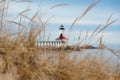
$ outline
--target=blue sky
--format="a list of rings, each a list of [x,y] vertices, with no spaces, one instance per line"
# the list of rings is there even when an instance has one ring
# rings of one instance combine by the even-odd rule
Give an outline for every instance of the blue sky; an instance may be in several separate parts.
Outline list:
[[[96,43],[95,39],[96,41],[102,34],[103,36],[104,43],[112,47],[112,46],[116,47],[120,49],[120,38],[118,38],[120,33],[120,4],[120,0],[102,0],[86,14],[77,25],[74,26],[74,29],[70,35],[69,30],[69,29],[74,20],[81,15],[84,11],[94,0],[33,0],[33,2],[27,3],[17,3],[14,5],[13,6],[11,2],[10,6],[9,15],[14,16],[14,17],[19,13],[24,10],[28,8],[29,8],[32,10],[26,15],[30,16],[36,12],[39,8],[40,12],[39,14],[43,16],[42,18],[44,22],[45,21],[50,18],[51,18],[47,25],[46,26],[46,34],[47,36],[50,32],[51,34],[51,40],[55,40],[55,39],[59,34],[58,29],[61,24],[62,24],[65,26],[66,30],[65,29],[65,34],[67,37],[70,36],[74,36],[74,38],[69,38],[69,44],[71,43],[75,44],[74,41],[77,42],[76,39],[79,35],[79,32],[82,32],[82,38],[84,38],[86,34],[87,31],[87,29],[90,35],[99,23],[100,24],[104,25],[108,17],[112,14],[112,16],[111,21],[117,19],[118,19],[118,21],[108,27],[105,31],[101,33],[96,37],[95,37],[91,43],[92,44],[96,44]],[[68,4],[64,6],[59,6],[55,8],[51,9],[52,5],[53,6],[59,4]],[[86,42],[88,42],[87,40]]]

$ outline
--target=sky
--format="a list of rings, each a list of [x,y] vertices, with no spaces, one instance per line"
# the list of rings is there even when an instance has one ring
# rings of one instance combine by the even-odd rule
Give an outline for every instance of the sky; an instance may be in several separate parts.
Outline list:
[[[93,38],[88,37],[83,44],[88,43],[89,43],[90,40],[90,44],[96,45],[96,41],[98,40],[101,35],[103,35],[103,40],[104,44],[116,49],[120,49],[120,40],[119,36],[120,32],[120,4],[120,0],[100,0],[100,2],[96,5],[75,25],[71,32],[69,31],[70,27],[76,18],[81,16],[82,14],[86,9],[94,0],[32,0],[34,1],[27,3],[29,2],[16,3],[18,2],[11,2],[10,5],[9,11],[8,11],[10,16],[16,17],[19,12],[20,14],[20,12],[30,8],[29,14],[25,14],[28,16],[30,16],[34,15],[39,9],[39,15],[41,15],[42,19],[44,22],[48,20],[49,18],[49,22],[46,25],[46,35],[52,34],[51,35],[50,41],[51,40],[55,40],[55,38],[59,36],[59,30],[58,30],[61,24],[63,24],[65,28],[65,30],[64,34],[68,39],[68,44],[76,44],[80,42],[79,40],[78,42],[78,37],[80,34],[81,32],[81,40],[85,39],[85,37],[88,31],[88,36],[90,36],[98,25],[101,24],[101,29],[105,24],[110,15],[112,15],[110,22],[117,19],[117,21],[105,29],[105,30],[98,34],[99,35]],[[54,6],[59,4],[63,4],[63,6],[59,6],[55,7]]]

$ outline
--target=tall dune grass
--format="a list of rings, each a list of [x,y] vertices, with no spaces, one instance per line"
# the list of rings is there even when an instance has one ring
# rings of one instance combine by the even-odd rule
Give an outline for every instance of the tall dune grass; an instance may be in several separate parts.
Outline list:
[[[84,54],[83,55],[84,50],[81,50],[79,54],[71,56],[69,52],[64,49],[62,49],[58,51],[52,51],[48,49],[44,48],[37,48],[35,44],[37,41],[38,36],[45,32],[45,24],[42,20],[39,15],[39,11],[34,14],[31,18],[23,14],[30,10],[31,9],[27,9],[21,12],[18,17],[20,19],[17,23],[17,21],[10,20],[12,21],[5,20],[5,16],[7,8],[4,6],[8,4],[9,3],[5,0],[1,0],[3,1],[0,1],[0,47],[0,80],[120,80],[120,52],[109,48],[101,43],[100,44],[105,48],[112,52],[116,57],[117,55],[118,60],[114,61],[114,63],[110,62],[109,59],[106,60],[103,54],[105,54],[103,52],[99,55],[92,55],[92,53],[87,54],[86,56],[82,57]],[[100,26],[100,25],[97,27],[91,35],[92,36],[96,35],[102,31],[114,22],[116,21],[113,21],[109,22],[111,18],[108,18],[108,20],[106,24],[102,29],[98,30]],[[17,32],[10,32],[7,28],[4,24],[4,23],[9,24],[13,24],[17,26],[18,30]],[[96,1],[91,4],[78,20],[79,21],[83,16],[87,14],[88,11],[98,3],[98,1]],[[22,20],[27,20],[29,26],[25,25]],[[63,5],[67,5],[65,4],[60,4],[62,5],[57,5],[50,8],[53,8]],[[81,40],[81,32],[80,34],[77,40]],[[72,26],[76,23],[76,19],[75,21],[71,27],[72,28],[74,27]],[[86,34],[86,40],[88,36],[88,31]],[[49,39],[50,35],[49,37],[48,35],[48,41]],[[72,53],[75,54],[76,52]],[[44,38],[44,33],[43,36]]]

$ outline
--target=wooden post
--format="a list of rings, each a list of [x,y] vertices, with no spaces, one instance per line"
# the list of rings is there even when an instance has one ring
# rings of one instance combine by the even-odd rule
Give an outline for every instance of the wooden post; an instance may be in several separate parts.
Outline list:
[[[56,47],[56,42],[54,42],[54,46]]]
[[[48,45],[50,48],[50,42],[49,40]]]
[[[52,48],[53,46],[53,40],[52,42]]]
[[[57,47],[59,47],[59,41],[57,41]]]
[[[45,42],[43,40],[43,46],[45,46]]]

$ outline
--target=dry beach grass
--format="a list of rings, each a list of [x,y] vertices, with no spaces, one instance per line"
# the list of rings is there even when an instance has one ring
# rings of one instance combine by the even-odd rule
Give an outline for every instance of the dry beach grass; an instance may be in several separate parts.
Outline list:
[[[105,59],[104,53],[97,55],[88,54],[83,57],[80,57],[85,54],[83,54],[84,50],[79,51],[79,56],[77,55],[70,56],[70,53],[63,49],[62,49],[58,51],[53,51],[53,52],[46,48],[42,49],[38,49],[35,45],[37,41],[38,36],[42,34],[43,35],[42,39],[44,38],[45,28],[45,23],[44,23],[39,15],[39,11],[36,12],[31,18],[23,14],[26,12],[30,10],[31,9],[27,9],[18,14],[19,20],[20,21],[6,20],[8,6],[9,8],[8,3],[10,3],[10,1],[3,0],[1,1],[0,2],[0,80],[120,80],[120,51],[114,50],[102,44],[102,42],[99,44],[103,47],[109,50],[113,55],[117,57],[117,60],[112,63],[109,59]],[[97,35],[110,25],[116,21],[117,20],[110,21],[110,20],[112,16],[110,16],[107,20],[106,24],[102,27],[103,26],[98,25],[90,37],[93,37]],[[72,25],[71,24],[70,31],[76,23],[79,22],[82,17],[87,14],[87,12],[99,2],[99,0],[95,0],[83,13],[81,17],[76,18]],[[8,29],[9,25],[15,25],[16,25],[18,31],[17,32],[12,30],[12,28]],[[28,26],[24,25],[23,21],[21,20],[27,20],[30,27],[28,31]],[[51,7],[51,9],[56,7],[58,6],[67,5],[65,4],[60,4],[55,6]],[[80,43],[85,40],[81,40],[80,35],[78,39]],[[88,33],[86,33],[86,38],[87,40],[88,34]],[[76,51],[71,51],[76,54]],[[101,49],[101,53],[102,51],[104,49]],[[48,35],[48,39],[49,41],[49,37]],[[8,25],[4,25],[7,24],[9,24]],[[12,31],[14,32],[9,32]]]

